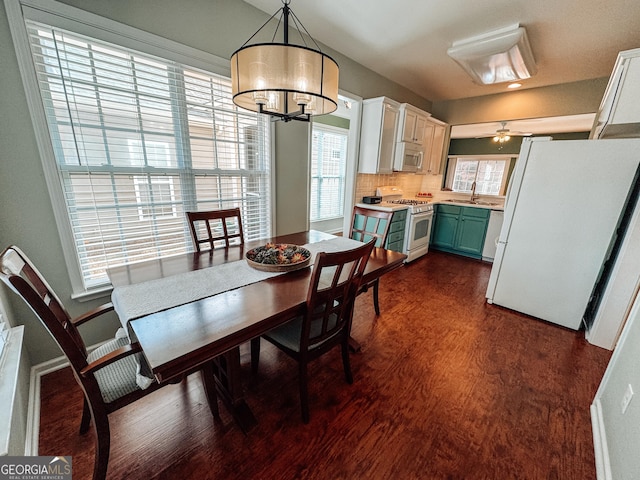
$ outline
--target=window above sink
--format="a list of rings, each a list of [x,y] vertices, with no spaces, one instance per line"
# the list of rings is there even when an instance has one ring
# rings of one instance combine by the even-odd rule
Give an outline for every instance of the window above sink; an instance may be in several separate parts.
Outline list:
[[[450,156],[447,163],[444,186],[444,190],[456,193],[463,193],[481,196],[505,196],[507,182],[515,162],[513,155],[499,155],[495,156],[481,155],[474,156]],[[469,199],[469,203],[477,203],[477,199]]]

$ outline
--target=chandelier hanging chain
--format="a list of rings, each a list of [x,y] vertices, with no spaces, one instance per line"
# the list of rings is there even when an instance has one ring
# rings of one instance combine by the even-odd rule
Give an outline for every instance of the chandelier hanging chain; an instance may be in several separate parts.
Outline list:
[[[285,27],[283,33],[284,44],[288,44],[288,17],[290,16],[294,24],[296,30],[300,34],[300,38],[306,48],[308,46],[306,40],[302,32],[304,32],[311,40],[318,51],[322,52],[322,49],[308,31],[304,25],[294,12],[287,6],[292,2],[283,0],[284,7],[279,9],[266,21],[263,24],[249,39],[242,44],[241,48],[245,47],[252,40],[280,13],[274,33],[271,40],[272,43],[276,43],[276,38],[281,24],[285,23]]]

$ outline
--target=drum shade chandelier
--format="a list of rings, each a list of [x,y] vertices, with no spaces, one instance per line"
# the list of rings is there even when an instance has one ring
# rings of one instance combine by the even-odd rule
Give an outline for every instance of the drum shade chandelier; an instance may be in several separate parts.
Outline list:
[[[238,106],[255,112],[267,114],[286,122],[291,120],[310,121],[311,116],[331,113],[337,109],[339,68],[336,62],[329,56],[321,52],[319,47],[297,17],[289,7],[290,0],[282,0],[283,6],[270,17],[251,38],[231,56],[231,73],[233,102]],[[281,14],[271,43],[259,43],[247,45],[279,12]],[[289,15],[304,44],[304,45],[289,44]],[[283,29],[283,43],[273,42],[282,23]],[[310,38],[316,49],[307,46],[302,31]]]

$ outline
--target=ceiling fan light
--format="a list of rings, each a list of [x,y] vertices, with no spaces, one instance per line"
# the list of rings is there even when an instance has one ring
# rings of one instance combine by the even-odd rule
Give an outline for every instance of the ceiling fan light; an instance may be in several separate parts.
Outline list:
[[[459,64],[471,77],[478,84],[491,84],[514,81],[529,78],[538,73],[525,29],[516,24],[509,27],[453,43],[452,47],[447,50],[447,54]]]

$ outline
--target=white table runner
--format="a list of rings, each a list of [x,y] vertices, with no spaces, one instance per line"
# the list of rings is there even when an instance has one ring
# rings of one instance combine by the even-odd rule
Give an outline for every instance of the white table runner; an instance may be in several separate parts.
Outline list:
[[[212,267],[131,285],[115,287],[112,293],[112,302],[122,324],[125,328],[130,320],[196,301],[211,296],[264,280],[285,273],[281,272],[274,273],[259,271],[249,266],[246,261],[242,260]],[[315,257],[318,252],[334,252],[352,249],[362,245],[362,243],[354,240],[342,237],[337,237],[332,239],[304,245],[312,254],[311,265],[315,262]]]

